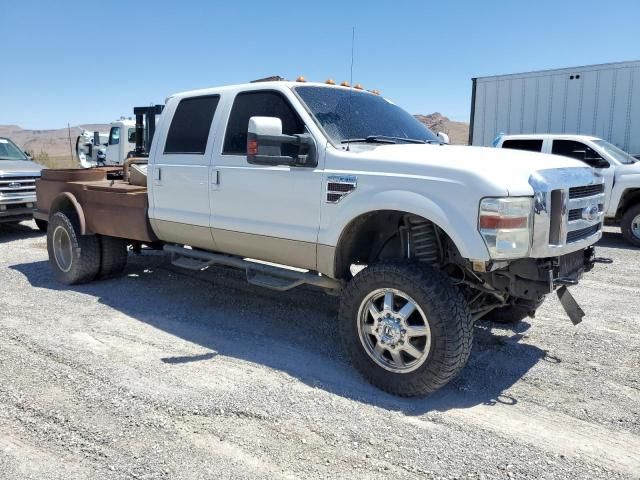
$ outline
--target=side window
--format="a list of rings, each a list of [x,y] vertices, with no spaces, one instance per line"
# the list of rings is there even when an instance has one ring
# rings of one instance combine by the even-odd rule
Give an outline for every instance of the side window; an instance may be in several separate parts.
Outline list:
[[[588,158],[592,158],[598,154],[589,147],[583,143],[571,140],[553,140],[552,153],[558,155],[569,157],[582,161],[584,161]]]
[[[236,97],[229,118],[224,143],[223,154],[240,155],[246,155],[247,134],[249,118],[255,116],[261,116],[276,117],[281,119],[283,128],[283,134],[295,134],[304,133],[304,125],[287,100],[279,92],[265,91],[239,93]],[[295,145],[282,145],[282,155],[295,155]]]
[[[512,140],[505,140],[502,145],[502,148],[522,150],[529,151],[540,152],[542,151],[543,139],[514,139]]]
[[[128,142],[131,143],[135,143],[136,141],[136,133],[135,128],[129,128],[128,131],[127,136],[128,134]]]
[[[218,95],[212,96],[202,96],[182,99],[178,105],[172,119],[167,138],[164,151],[165,154],[198,154],[202,155],[205,153],[211,125],[219,99]]]
[[[112,127],[110,131],[109,140],[109,145],[115,145],[119,144],[120,136],[120,128],[118,127]]]

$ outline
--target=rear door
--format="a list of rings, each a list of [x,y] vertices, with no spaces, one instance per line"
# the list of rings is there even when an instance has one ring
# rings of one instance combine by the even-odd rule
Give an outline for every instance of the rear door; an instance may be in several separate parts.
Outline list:
[[[284,134],[304,133],[308,130],[304,120],[305,112],[297,111],[287,94],[273,90],[257,90],[238,93],[233,100],[222,144],[215,149],[211,179],[215,184],[211,191],[211,226],[216,245],[220,251],[297,267],[316,269],[316,245],[320,220],[323,150],[318,148],[318,167],[270,166],[248,164],[246,150],[248,122],[252,116],[264,116],[281,118]],[[294,155],[293,146],[282,145],[282,155]]]
[[[164,112],[171,120],[168,126],[163,126],[167,133],[159,136],[158,140],[165,144],[154,145],[154,162],[149,171],[152,203],[150,210],[150,217],[155,230],[163,240],[204,248],[215,249],[209,226],[210,209],[209,194],[209,172],[213,147],[212,125],[219,100],[218,94],[183,98],[168,105]]]

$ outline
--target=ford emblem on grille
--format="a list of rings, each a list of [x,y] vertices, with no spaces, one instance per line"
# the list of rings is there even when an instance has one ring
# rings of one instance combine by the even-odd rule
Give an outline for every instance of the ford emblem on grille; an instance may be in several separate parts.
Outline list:
[[[21,183],[16,182],[12,182],[7,185],[9,189],[17,189],[21,187],[22,186]]]
[[[588,221],[592,221],[596,220],[599,213],[599,207],[596,205],[591,205],[584,208],[583,207],[582,213],[582,217],[583,219]]]

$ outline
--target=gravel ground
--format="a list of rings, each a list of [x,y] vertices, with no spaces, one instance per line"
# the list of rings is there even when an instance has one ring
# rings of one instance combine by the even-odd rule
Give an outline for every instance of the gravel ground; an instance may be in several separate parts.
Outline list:
[[[364,478],[510,478],[599,479],[640,478],[640,251],[626,246],[616,229],[608,228],[599,254],[615,258],[614,265],[600,265],[572,291],[588,315],[576,328],[565,317],[556,298],[549,298],[535,318],[510,329],[481,321],[475,328],[475,348],[466,370],[444,390],[424,399],[399,399],[380,392],[363,381],[343,360],[336,328],[337,300],[309,287],[282,294],[246,285],[240,273],[221,268],[199,274],[180,272],[155,253],[131,257],[125,276],[67,289],[55,283],[47,264],[45,239],[30,222],[17,227],[0,226],[0,452],[0,479],[59,479]]]

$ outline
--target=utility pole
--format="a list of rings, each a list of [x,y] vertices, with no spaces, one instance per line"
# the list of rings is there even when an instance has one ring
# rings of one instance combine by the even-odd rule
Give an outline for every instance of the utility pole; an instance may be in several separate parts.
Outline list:
[[[69,141],[70,153],[71,157],[70,158],[73,163],[74,158],[72,144],[70,126],[69,122],[68,124],[68,135]]]

